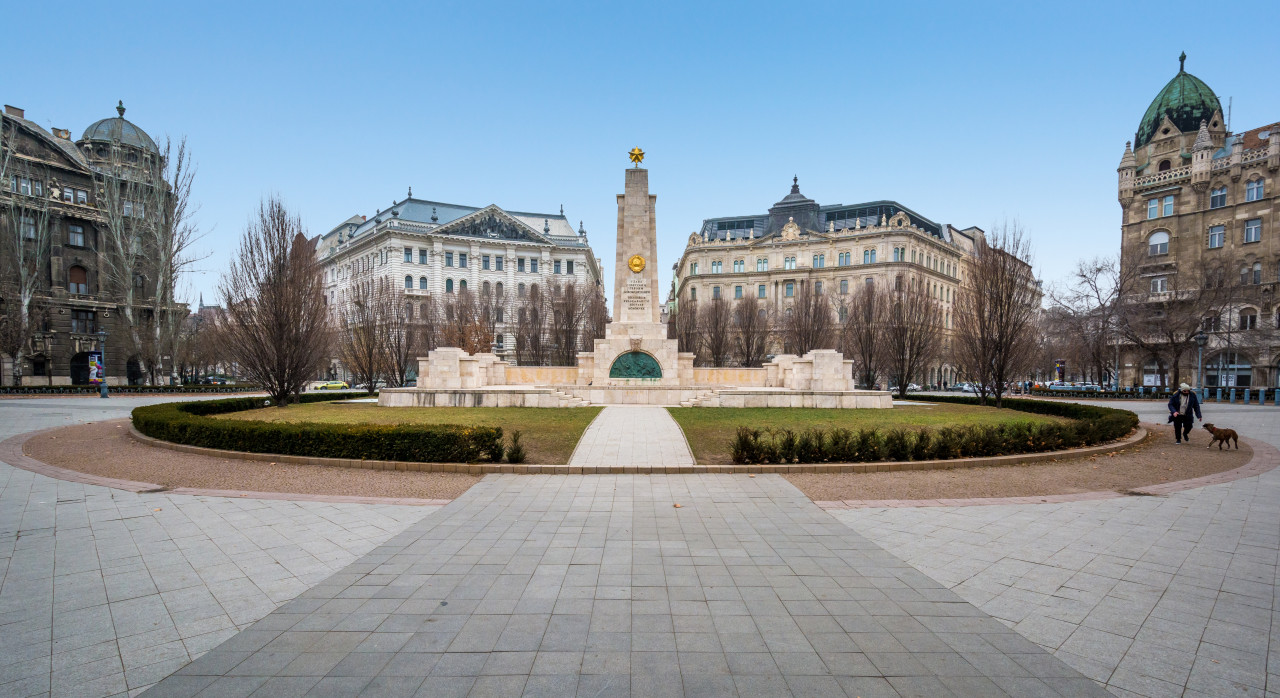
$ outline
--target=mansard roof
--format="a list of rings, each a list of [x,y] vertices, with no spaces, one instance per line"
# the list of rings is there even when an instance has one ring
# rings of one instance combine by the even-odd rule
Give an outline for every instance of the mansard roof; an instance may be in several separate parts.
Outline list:
[[[882,215],[888,218],[900,212],[906,214],[912,223],[934,237],[945,239],[941,225],[892,200],[878,200],[850,205],[839,204],[819,206],[821,230],[816,232],[825,232],[831,223],[837,231],[878,224]],[[771,217],[768,213],[721,217],[705,219],[698,234],[712,240],[760,239],[774,234],[779,231],[770,229]]]
[[[588,248],[585,236],[580,236],[564,214],[547,214],[531,212],[507,211],[493,204],[483,207],[460,205],[409,197],[360,221],[358,215],[339,225],[325,237],[342,231],[347,239],[358,238],[372,231],[381,223],[391,220],[397,220],[415,224],[413,230],[433,234],[463,237],[521,240],[564,247]]]

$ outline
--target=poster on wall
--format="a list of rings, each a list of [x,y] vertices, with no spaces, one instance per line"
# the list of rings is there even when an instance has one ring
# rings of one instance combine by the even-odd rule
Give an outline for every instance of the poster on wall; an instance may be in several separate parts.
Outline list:
[[[89,376],[89,383],[95,385],[99,385],[105,381],[105,376],[101,352],[91,352],[88,354]]]

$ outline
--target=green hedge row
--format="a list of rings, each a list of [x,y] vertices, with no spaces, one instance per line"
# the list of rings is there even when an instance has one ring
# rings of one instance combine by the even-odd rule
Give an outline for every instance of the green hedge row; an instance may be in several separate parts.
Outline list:
[[[351,459],[462,463],[501,460],[504,449],[502,428],[457,425],[392,425],[293,423],[210,419],[211,415],[261,408],[271,403],[261,398],[236,398],[224,400],[170,403],[136,408],[132,414],[134,428],[147,436],[175,443],[211,448],[260,453]],[[302,394],[299,401],[307,403],[350,398],[341,394]]]
[[[163,394],[186,393],[207,393],[211,394],[253,392],[261,391],[261,387],[254,385],[231,385],[209,386],[193,385],[157,386],[109,385],[108,389],[110,394]],[[0,395],[68,394],[98,394],[100,390],[97,385],[70,385],[56,386],[25,385],[21,386],[0,386]]]
[[[1052,451],[1093,445],[1122,438],[1137,426],[1139,418],[1132,412],[1090,405],[1015,399],[1003,401],[1006,407],[1018,411],[1063,417],[1070,422],[1037,423],[1018,421],[995,425],[974,425],[915,430],[898,428],[853,430],[838,428],[829,430],[815,429],[798,432],[788,429],[762,429],[740,426],[731,445],[731,458],[738,464],[900,461],[969,458]],[[977,399],[963,396],[929,396],[929,401],[977,405]]]

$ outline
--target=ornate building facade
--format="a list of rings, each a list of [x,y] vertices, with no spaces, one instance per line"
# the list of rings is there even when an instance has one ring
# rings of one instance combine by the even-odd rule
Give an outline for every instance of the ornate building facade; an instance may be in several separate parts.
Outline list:
[[[92,123],[75,142],[68,129],[54,128],[50,132],[27,118],[23,109],[6,105],[0,119],[0,168],[5,172],[0,187],[0,235],[5,236],[7,258],[0,267],[0,316],[20,312],[21,299],[16,284],[18,249],[35,263],[34,322],[18,366],[9,354],[0,354],[0,384],[12,385],[16,369],[25,385],[80,385],[88,383],[89,352],[100,350],[99,330],[107,330],[106,377],[109,384],[144,382],[144,362],[124,338],[131,335],[121,313],[123,295],[111,285],[105,233],[113,217],[142,215],[144,204],[106,195],[105,182],[119,181],[103,174],[122,171],[127,178],[162,167],[162,155],[149,134],[124,118],[124,105],[117,106],[118,115]],[[154,278],[138,269],[128,293],[138,314],[155,312],[187,314],[183,303],[143,310],[147,299],[155,296]],[[165,364],[156,368],[166,376],[172,367]],[[147,251],[135,248],[126,253],[144,256]]]
[[[1132,142],[1127,143],[1118,170],[1118,197],[1122,212],[1122,267],[1133,275],[1127,295],[1147,309],[1147,328],[1160,329],[1162,314],[1195,314],[1189,327],[1168,323],[1170,338],[1143,348],[1132,342],[1123,347],[1121,384],[1155,386],[1170,380],[1171,362],[1177,361],[1182,376],[1204,386],[1280,387],[1280,241],[1277,234],[1277,174],[1280,169],[1280,122],[1236,133],[1229,130],[1219,98],[1207,84],[1185,71],[1185,54],[1181,55],[1179,71],[1156,96],[1141,119]],[[1204,333],[1203,375],[1198,375],[1200,352],[1193,340],[1197,329]],[[1171,344],[1191,348],[1178,352],[1160,349]]]
[[[837,322],[846,319],[843,304],[858,284],[876,283],[888,289],[920,284],[941,304],[945,327],[944,342],[949,349],[957,291],[967,276],[966,260],[983,231],[975,227],[961,229],[932,221],[894,201],[877,201],[851,205],[821,205],[801,193],[795,178],[790,193],[763,214],[705,219],[700,230],[690,235],[684,252],[676,266],[672,307],[677,311],[681,303],[722,298],[732,301],[744,297],[755,298],[773,319],[787,314],[802,284],[812,284],[813,290],[831,297]],[[932,366],[918,380],[932,384],[955,383],[958,374],[952,363],[945,359]],[[770,353],[781,352],[780,340],[775,329]]]
[[[506,312],[498,320],[492,351],[505,359],[514,354],[516,317],[512,309],[536,287],[546,290],[555,284],[576,283],[598,293],[602,280],[599,263],[589,244],[582,224],[575,230],[562,211],[558,214],[508,212],[495,205],[480,208],[413,198],[411,189],[408,197],[369,217],[356,215],[317,239],[317,251],[325,271],[325,293],[332,308],[344,302],[351,284],[382,279],[403,290],[408,304],[416,310],[429,294],[440,300],[464,290],[486,297],[506,300]],[[341,376],[341,367],[335,362],[332,373]]]

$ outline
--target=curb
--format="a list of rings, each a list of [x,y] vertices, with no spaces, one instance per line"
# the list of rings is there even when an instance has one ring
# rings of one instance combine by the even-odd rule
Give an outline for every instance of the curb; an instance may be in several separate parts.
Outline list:
[[[688,465],[596,466],[484,463],[429,463],[331,458],[268,454],[233,451],[172,443],[141,434],[130,425],[130,436],[147,445],[183,452],[220,458],[366,469],[417,472],[448,472],[480,475],[489,474],[725,474],[742,473],[759,474],[900,472],[907,471],[1014,465],[1108,453],[1129,447],[1142,441],[1147,435],[1146,429],[1140,426],[1129,436],[1122,440],[1096,446],[1059,451],[965,459],[909,461],[885,461],[870,463],[768,464],[760,465]]]
[[[1245,437],[1240,437],[1254,452],[1250,461],[1238,468],[1195,478],[1134,488],[1122,492],[1111,490],[1066,494],[1016,497],[910,500],[842,500],[814,501],[816,505],[826,510],[837,510],[877,508],[954,507],[1078,502],[1117,499],[1135,495],[1161,496],[1212,485],[1223,484],[1246,478],[1260,475],[1280,466],[1280,450],[1268,443]]]
[[[98,486],[140,494],[155,493],[233,498],[338,503],[383,504],[410,506],[440,506],[448,504],[453,500],[331,495],[211,489],[182,487],[170,488],[160,484],[99,476],[51,465],[27,456],[23,447],[29,439],[67,427],[59,426],[16,435],[0,442],[0,460],[16,468],[58,480]]]

